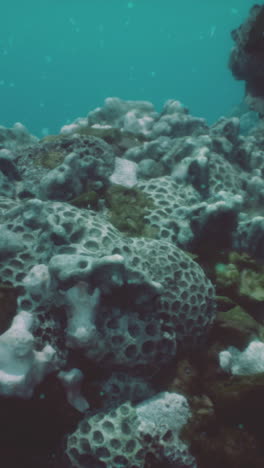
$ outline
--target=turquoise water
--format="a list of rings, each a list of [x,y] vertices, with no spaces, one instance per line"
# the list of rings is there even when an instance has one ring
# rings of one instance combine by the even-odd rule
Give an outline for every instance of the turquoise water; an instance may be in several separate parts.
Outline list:
[[[49,133],[57,133],[62,125],[80,116],[84,116],[92,109],[103,104],[103,100],[108,96],[116,96],[126,99],[144,99],[152,101],[159,111],[166,98],[180,99],[195,115],[204,117],[212,124],[219,116],[228,114],[233,107],[239,103],[243,95],[243,84],[234,80],[227,66],[229,53],[232,46],[230,31],[239,25],[247,15],[250,7],[255,4],[255,0],[190,0],[186,1],[170,0],[47,0],[43,2],[28,0],[24,2],[14,0],[1,6],[0,25],[0,125],[11,126],[18,120],[28,127],[29,131],[39,136]]]

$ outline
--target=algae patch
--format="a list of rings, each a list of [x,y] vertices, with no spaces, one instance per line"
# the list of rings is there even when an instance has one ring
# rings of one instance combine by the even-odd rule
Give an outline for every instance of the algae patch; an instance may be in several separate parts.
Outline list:
[[[117,185],[109,188],[106,194],[106,204],[109,209],[109,214],[110,222],[119,230],[129,236],[134,237],[140,236],[149,237],[155,237],[155,229],[150,226],[146,223],[145,217],[149,212],[149,210],[155,207],[154,203],[140,190],[136,188],[128,188]]]

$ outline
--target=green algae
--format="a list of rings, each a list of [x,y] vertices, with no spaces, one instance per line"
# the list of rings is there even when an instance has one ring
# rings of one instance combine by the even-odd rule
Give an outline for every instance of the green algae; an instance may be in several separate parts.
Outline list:
[[[220,343],[224,346],[234,346],[242,350],[247,346],[252,339],[258,338],[262,340],[264,336],[264,327],[240,306],[236,306],[224,312],[221,311],[217,313],[216,319],[212,329],[211,340]]]
[[[130,142],[130,147],[148,140],[144,135],[140,134],[136,134],[129,132],[124,132],[118,128],[110,127],[94,127],[87,125],[83,125],[74,130],[73,133],[86,136],[95,136],[104,140],[109,144],[125,142],[125,141]]]
[[[154,229],[146,223],[145,216],[148,214],[149,210],[154,208],[154,204],[143,192],[136,188],[128,188],[118,185],[113,185],[108,190],[106,194],[106,203],[109,210],[109,220],[116,228],[125,234],[132,237],[144,236],[145,237],[155,237],[155,229]]]
[[[88,209],[98,210],[99,204],[99,195],[96,191],[91,190],[81,194],[77,197],[67,202],[74,206],[80,208],[90,208]]]
[[[253,271],[248,269],[244,269],[241,274],[240,283],[240,288],[239,290],[241,295],[245,296],[251,300],[260,302],[264,301],[264,271],[262,272]]]
[[[47,169],[53,169],[60,165],[64,161],[65,155],[62,151],[54,151],[50,150],[52,151],[41,151],[34,160],[34,164],[37,166],[41,166]]]
[[[220,295],[224,295],[229,297],[247,309],[252,308],[253,304],[264,305],[264,266],[259,263],[248,255],[244,253],[231,252],[228,257],[227,263],[217,263],[215,266],[215,276],[217,289]]]
[[[215,299],[216,299],[217,305],[217,310],[219,310],[223,312],[225,312],[229,310],[235,306],[236,304],[235,302],[228,297],[224,296],[221,296],[217,295]]]
[[[109,128],[91,127],[87,125],[83,126],[80,126],[72,132],[84,136],[94,136],[100,138],[104,140],[108,143],[111,144],[120,140],[121,131],[117,128]]]
[[[239,282],[239,278],[240,274],[238,269],[235,264],[229,263],[230,264],[217,263],[215,267],[215,271],[218,285],[222,288],[224,289],[229,288],[235,288],[238,286]]]

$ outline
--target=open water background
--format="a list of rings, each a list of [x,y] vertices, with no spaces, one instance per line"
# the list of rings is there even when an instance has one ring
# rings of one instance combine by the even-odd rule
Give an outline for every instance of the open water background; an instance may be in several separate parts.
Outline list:
[[[206,118],[211,125],[220,115],[226,115],[242,100],[244,84],[234,80],[227,65],[232,42],[230,32],[244,20],[255,0],[135,0],[131,1],[125,0],[14,0],[1,4],[0,27],[0,125],[11,126],[18,120],[28,127],[29,131],[39,136],[58,132],[61,126],[79,116],[85,116],[89,111],[102,104],[107,96],[117,96],[124,99],[151,100],[159,111],[167,98],[179,99],[187,106],[192,114]]]

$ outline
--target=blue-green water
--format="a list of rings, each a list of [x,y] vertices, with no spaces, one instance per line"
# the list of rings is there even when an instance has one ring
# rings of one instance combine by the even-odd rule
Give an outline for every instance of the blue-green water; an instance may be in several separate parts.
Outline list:
[[[210,124],[220,116],[229,113],[233,106],[238,105],[243,95],[243,84],[234,80],[227,66],[229,53],[232,46],[230,31],[239,25],[247,15],[250,7],[255,4],[255,0],[190,0],[186,1],[172,0],[47,0],[42,2],[29,0],[23,1],[14,0],[2,4],[0,22],[0,125],[9,126],[19,120],[33,133],[40,136],[46,133],[56,133],[63,124],[79,116],[84,116],[92,109],[103,104],[105,97],[116,96],[126,99],[144,99],[152,101],[159,111],[166,98],[180,99],[195,115],[205,117]]]

